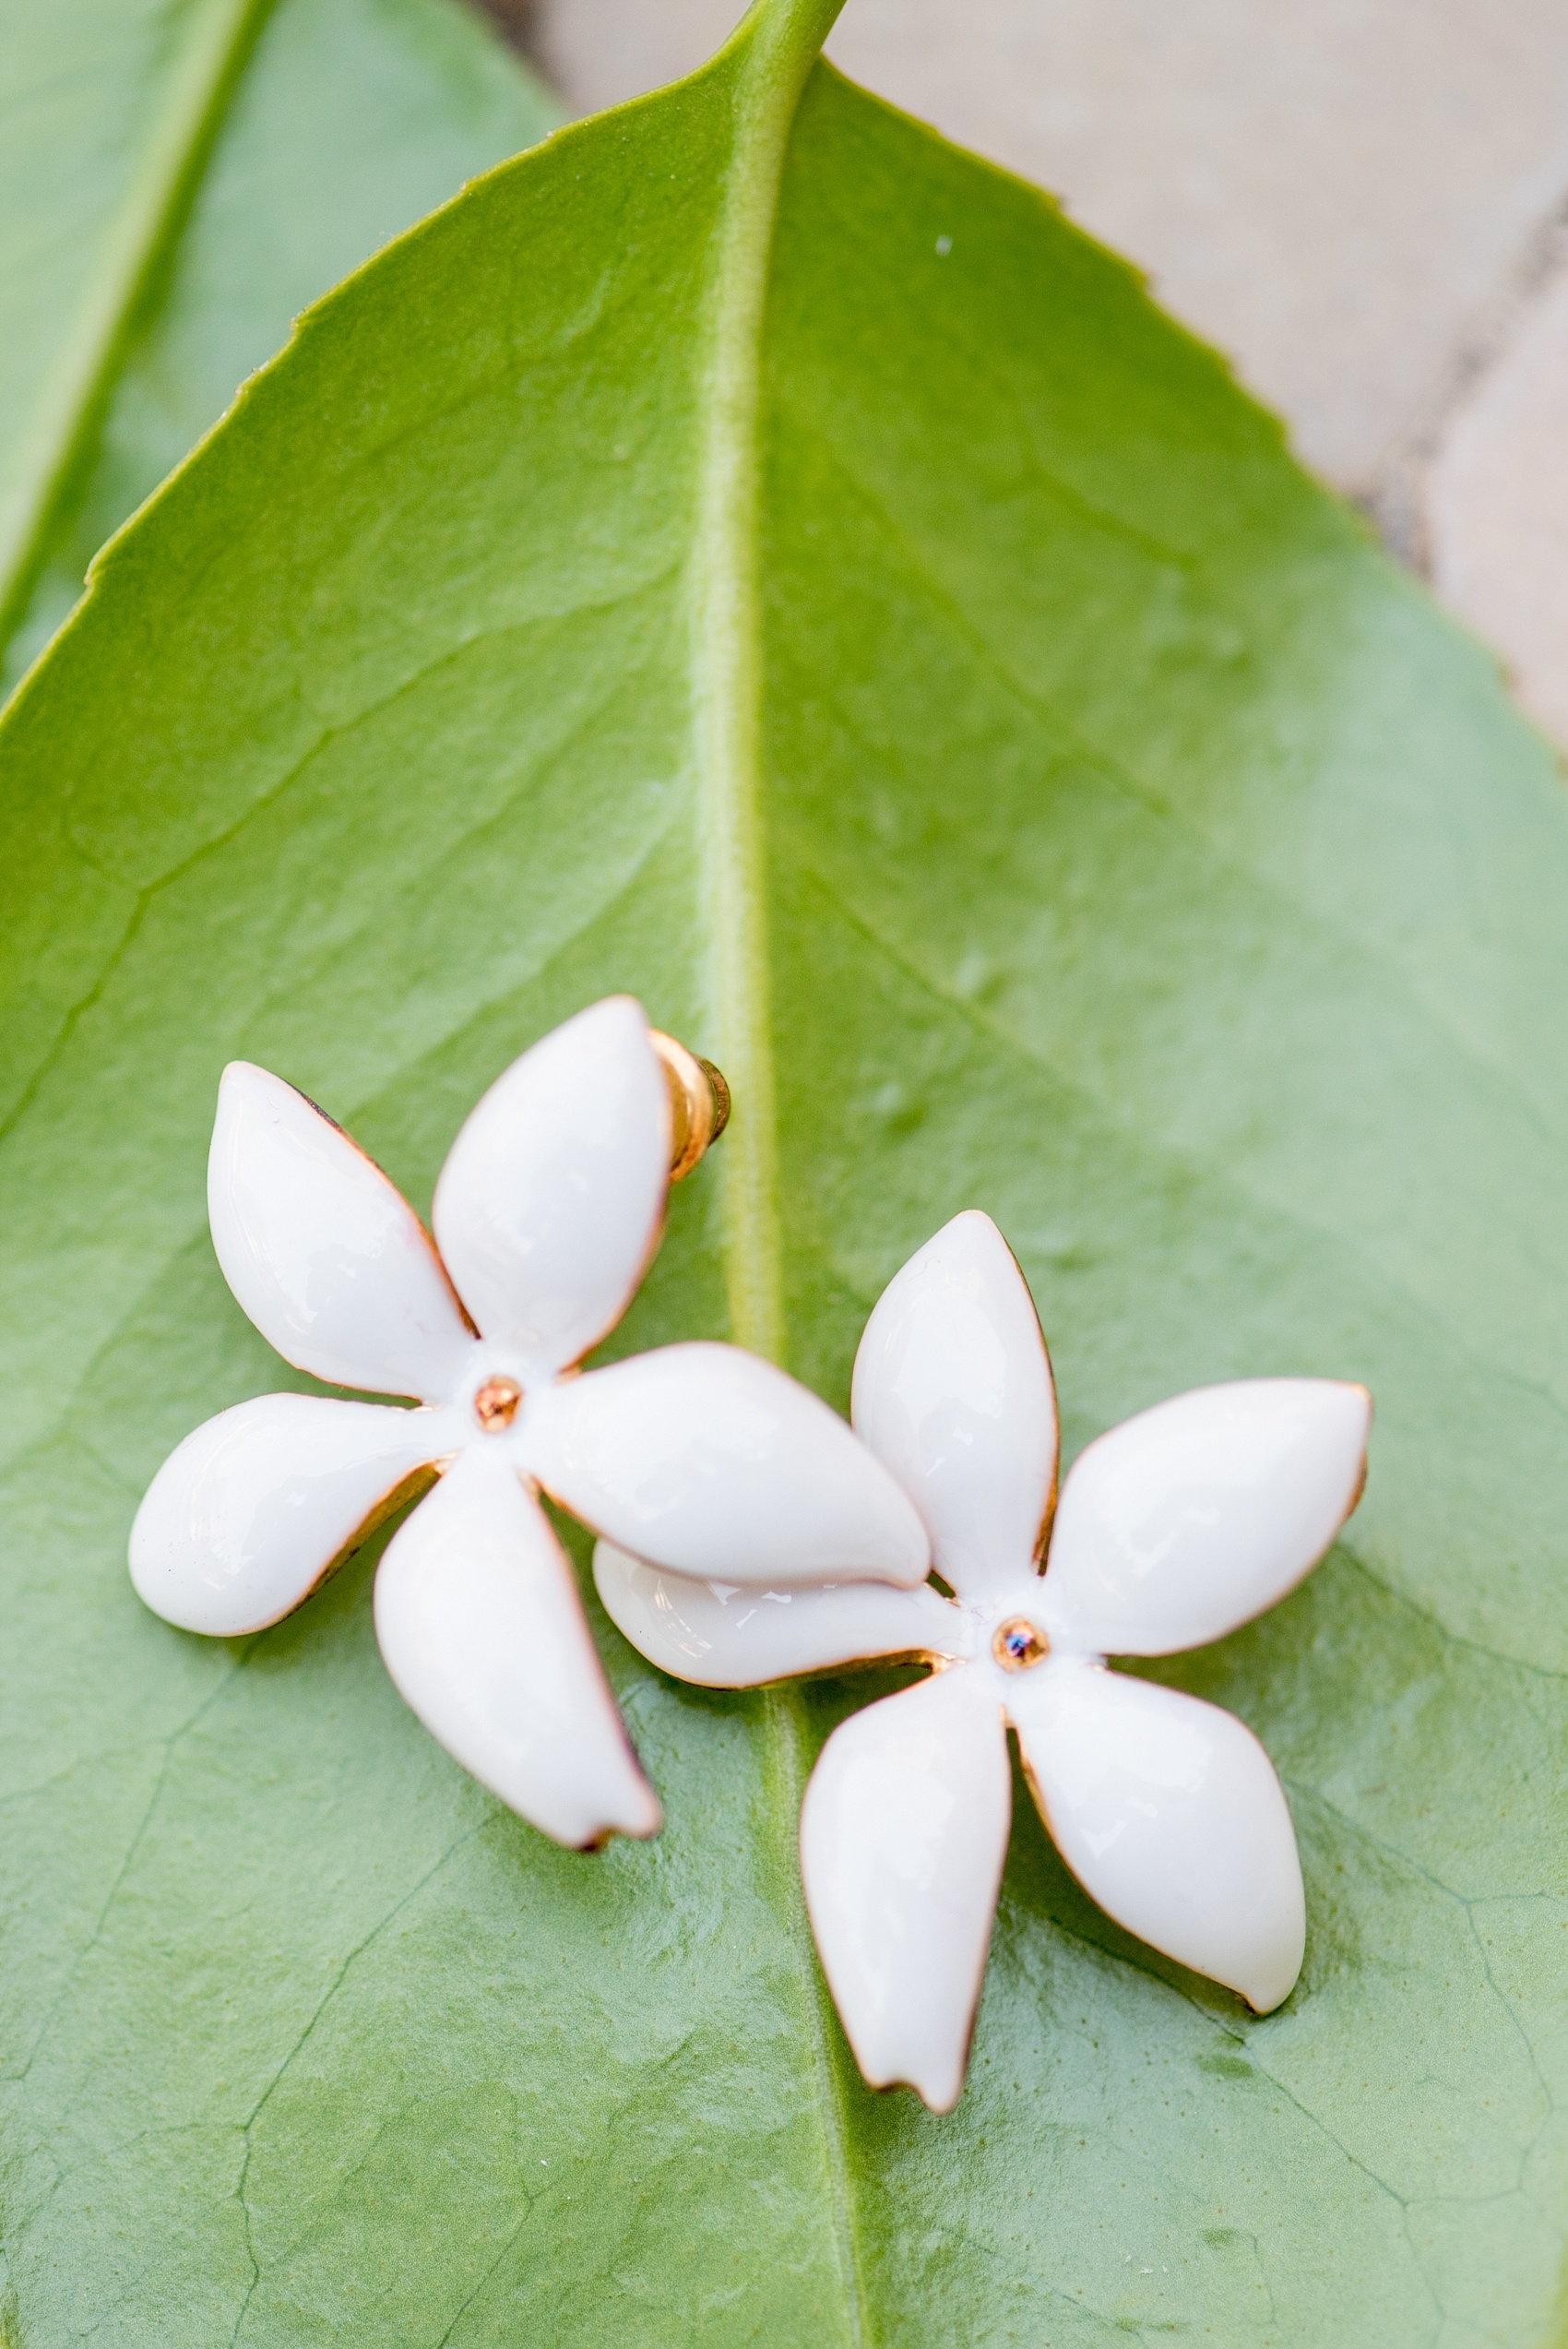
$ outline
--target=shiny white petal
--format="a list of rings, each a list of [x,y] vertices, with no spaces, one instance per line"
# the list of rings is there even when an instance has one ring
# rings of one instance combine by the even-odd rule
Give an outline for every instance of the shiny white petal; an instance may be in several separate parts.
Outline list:
[[[460,1129],[436,1186],[433,1221],[445,1261],[470,1315],[487,1338],[513,1345],[543,1372],[574,1364],[618,1321],[657,1244],[670,1167],[671,1114],[667,1079],[640,1007],[630,997],[613,996],[576,1015],[521,1055],[486,1092]]]
[[[1129,1931],[1185,1965],[1236,1990],[1261,2012],[1287,1998],[1301,1971],[1305,1926],[1302,1882],[1290,1814],[1273,1766],[1255,1736],[1230,1714],[1194,1698],[1073,1658],[1053,1658],[1009,1684],[1008,1708],[1042,1815],[1067,1865],[1094,1899]]]
[[[699,1580],[649,1566],[602,1540],[595,1548],[594,1577],[607,1612],[626,1639],[654,1663],[677,1677],[706,1687],[742,1688],[879,1656],[967,1653],[971,1620],[927,1583],[914,1590],[872,1582],[778,1591]]]
[[[731,1345],[695,1342],[666,1347],[587,1374],[532,1400],[522,1442],[526,1466],[558,1501],[618,1545],[655,1564],[706,1580],[767,1586],[873,1580],[913,1585],[924,1580],[930,1559],[926,1536],[911,1504],[871,1452],[822,1401],[773,1365]]]
[[[985,1214],[971,1210],[954,1218],[905,1265],[878,1301],[863,1335],[854,1366],[853,1425],[913,1498],[931,1534],[937,1569],[964,1598],[977,1601],[1016,1580],[1037,1556],[1054,1487],[1058,1444],[1057,1415],[1050,1365],[1035,1307],[1022,1272],[996,1225]]]
[[[960,2093],[1007,1842],[1012,1798],[1001,1706],[980,1675],[958,1666],[851,1716],[827,1741],[805,1792],[801,1826],[802,1867],[808,1907],[827,1980],[861,2071],[872,2086],[909,2082],[935,2112],[951,2110]]]
[[[393,1496],[434,1458],[436,1413],[281,1392],[242,1403],[202,1425],[174,1450],[154,1479],[134,1520],[128,1556],[134,1586],[148,1606],[181,1628],[212,1636],[233,1636],[265,1628],[296,1607]]]
[[[473,1342],[429,1236],[397,1188],[352,1140],[291,1086],[260,1067],[236,1061],[223,1071],[208,1165],[208,1208],[214,1246],[226,1279],[244,1312],[286,1360],[330,1383],[434,1401],[446,1399],[457,1382]]]
[[[466,1451],[394,1538],[378,1568],[374,1599],[376,1633],[390,1676],[424,1725],[464,1767],[520,1815],[564,1845],[588,1848],[615,1830],[642,1837],[658,1831],[660,1810],[625,1735],[584,1616],[572,1569],[542,1511],[501,1455]]]
[[[1085,1449],[1064,1484],[1051,1540],[1043,1596],[1055,1641],[1092,1652],[1158,1654],[1215,1640],[1281,1599],[1319,1560],[1360,1496],[1372,1411],[1371,1398],[1362,1387],[1313,1377],[1236,1382],[1178,1395],[1117,1427]]]

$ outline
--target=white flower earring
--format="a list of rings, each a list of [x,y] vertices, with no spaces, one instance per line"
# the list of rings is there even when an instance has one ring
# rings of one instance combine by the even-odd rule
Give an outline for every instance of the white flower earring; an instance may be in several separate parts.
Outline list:
[[[224,1071],[210,1155],[208,1198],[215,1252],[239,1304],[286,1361],[330,1384],[418,1399],[418,1408],[275,1393],[229,1409],[185,1438],[153,1480],[131,1531],[130,1573],[145,1603],[177,1627],[221,1637],[262,1629],[289,1613],[410,1492],[441,1478],[389,1544],[376,1574],[375,1630],[393,1681],[434,1736],[503,1800],[562,1843],[587,1848],[613,1833],[653,1834],[661,1814],[617,1716],[564,1555],[538,1500],[540,1488],[596,1531],[684,1574],[788,1586],[822,1571],[918,1584],[930,1551],[916,1508],[829,1407],[773,1366],[728,1344],[680,1343],[578,1376],[574,1365],[619,1322],[658,1246],[669,1180],[688,1171],[720,1127],[727,1100],[719,1073],[648,1027],[639,1005],[622,996],[591,1006],[527,1051],[487,1091],[460,1130],[435,1187],[434,1242],[388,1178],[303,1095],[265,1070],[239,1062]]]
[[[936,1569],[954,1593],[822,1577],[823,1587],[764,1592],[671,1574],[601,1541],[594,1570],[607,1610],[635,1646],[671,1673],[707,1686],[741,1687],[874,1658],[921,1657],[934,1675],[852,1716],[829,1737],[806,1790],[800,1833],[803,1886],[826,1973],[862,2072],[874,2086],[909,2082],[935,2111],[950,2110],[960,2093],[1010,1827],[1009,1723],[1042,1818],[1068,1866],[1095,1900],[1130,1932],[1268,2011],[1289,1996],[1303,1960],[1305,1902],[1289,1808],[1266,1753],[1243,1723],[1211,1703],[1107,1668],[1107,1654],[1161,1655],[1218,1639],[1282,1598],[1318,1561],[1360,1496],[1372,1405],[1363,1387],[1315,1378],[1263,1379],[1204,1389],[1155,1406],[1087,1446],[1053,1508],[1059,1437],[1051,1372],[1032,1300],[1017,1263],[991,1219],[971,1210],[950,1222],[896,1277],[872,1314],[854,1365],[853,1425],[914,1500],[931,1537]]]

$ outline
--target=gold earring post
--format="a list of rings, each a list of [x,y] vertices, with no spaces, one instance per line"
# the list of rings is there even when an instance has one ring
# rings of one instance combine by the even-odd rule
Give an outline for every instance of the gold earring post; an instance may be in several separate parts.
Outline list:
[[[731,1111],[729,1084],[719,1068],[662,1031],[649,1031],[650,1041],[665,1069],[671,1107],[671,1158],[669,1180],[678,1183],[689,1174],[726,1127]]]

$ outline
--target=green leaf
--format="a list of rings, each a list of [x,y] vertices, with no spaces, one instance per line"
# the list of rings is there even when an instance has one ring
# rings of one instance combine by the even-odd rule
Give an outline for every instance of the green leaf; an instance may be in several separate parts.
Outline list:
[[[95,568],[91,590],[0,727],[5,954],[3,1886],[0,2188],[17,2338],[131,2344],[825,2344],[1075,2348],[1170,2332],[1242,2349],[1558,2342],[1568,2162],[1564,1765],[1568,817],[1551,762],[1471,649],[1286,456],[1277,426],[1047,202],[813,65],[832,0],[768,0],[711,67],[670,92],[566,132],[480,184],[335,293]],[[785,1356],[841,1405],[861,1318],[902,1258],[958,1207],[987,1207],[1017,1246],[1053,1342],[1070,1447],[1159,1395],[1223,1377],[1297,1370],[1367,1379],[1380,1404],[1368,1497],[1331,1560],[1263,1624],[1169,1671],[1253,1722],[1282,1766],[1303,1843],[1311,1935],[1301,1988],[1265,2020],[1123,1937],[1068,1881],[1022,1796],[967,2094],[949,2119],[860,2087],[810,1955],[793,1859],[798,1795],[817,1735],[885,1678],[724,1699],[668,1684],[598,1628],[669,1825],[656,1844],[568,1856],[493,1804],[399,1705],[374,1649],[368,1555],[274,1633],[223,1648],[177,1635],[137,1606],[122,1562],[135,1501],[169,1446],[207,1413],[279,1378],[222,1286],[206,1239],[202,1170],[218,1069],[239,1053],[281,1070],[343,1118],[422,1204],[461,1114],[514,1053],[579,1004],[625,986],[735,1081],[734,1128],[678,1196],[666,1247],[621,1343],[726,1330]]]
[[[9,684],[77,600],[89,555],[219,416],[239,383],[285,340],[293,316],[389,238],[474,175],[556,126],[558,107],[474,18],[441,0],[53,0],[42,9],[14,0],[0,12],[0,88],[8,102],[0,161],[6,266],[0,275],[0,630]]]

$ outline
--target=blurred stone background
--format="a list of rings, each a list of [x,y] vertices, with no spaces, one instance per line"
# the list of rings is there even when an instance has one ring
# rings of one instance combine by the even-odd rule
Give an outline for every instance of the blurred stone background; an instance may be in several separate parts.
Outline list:
[[[1043,185],[1086,227],[1142,266],[1164,305],[1226,352],[1247,385],[1287,419],[1301,458],[1366,507],[1392,546],[1503,656],[1525,707],[1568,745],[1568,8],[1562,0],[850,0],[827,51],[843,71],[955,138]],[[742,0],[491,0],[493,9],[578,113],[603,107],[687,72],[715,48],[742,12]]]

